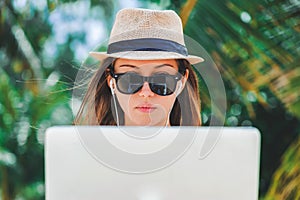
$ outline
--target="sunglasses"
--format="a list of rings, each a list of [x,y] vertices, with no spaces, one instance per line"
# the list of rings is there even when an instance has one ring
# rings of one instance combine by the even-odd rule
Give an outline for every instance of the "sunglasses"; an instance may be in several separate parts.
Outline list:
[[[170,95],[174,93],[176,89],[177,83],[182,77],[182,75],[178,73],[177,75],[172,75],[165,73],[154,74],[154,75],[146,77],[142,76],[135,72],[119,73],[114,73],[113,70],[110,70],[110,73],[113,78],[115,78],[118,91],[119,91],[124,94],[133,94],[137,92],[143,87],[144,83],[144,82],[148,82],[150,88],[152,92],[158,95],[162,96],[166,96]]]

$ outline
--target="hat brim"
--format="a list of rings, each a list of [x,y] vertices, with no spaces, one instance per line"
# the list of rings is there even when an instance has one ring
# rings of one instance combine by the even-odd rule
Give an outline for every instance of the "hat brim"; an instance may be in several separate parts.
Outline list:
[[[122,52],[110,54],[107,54],[107,52],[90,52],[89,54],[93,57],[101,61],[109,57],[116,58],[120,58],[136,60],[152,60],[171,59],[184,59],[188,60],[191,64],[196,64],[204,61],[205,60],[201,57],[196,56],[192,55],[185,56],[178,53],[173,52],[159,51],[129,51],[125,52]]]

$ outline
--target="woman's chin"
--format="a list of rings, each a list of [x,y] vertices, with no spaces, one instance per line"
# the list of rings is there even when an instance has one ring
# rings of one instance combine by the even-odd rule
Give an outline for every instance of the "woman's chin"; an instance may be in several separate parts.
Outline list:
[[[132,123],[125,123],[125,125],[134,126],[162,126],[166,125],[166,122],[164,121],[160,121],[148,119],[143,119],[143,121],[140,117],[140,119],[132,120]]]

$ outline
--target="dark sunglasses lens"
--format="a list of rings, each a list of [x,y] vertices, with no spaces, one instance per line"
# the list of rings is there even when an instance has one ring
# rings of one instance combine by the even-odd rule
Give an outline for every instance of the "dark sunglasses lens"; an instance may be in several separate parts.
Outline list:
[[[155,93],[162,96],[172,95],[176,88],[177,80],[175,80],[174,76],[166,75],[156,75],[151,78],[150,85],[151,90]]]
[[[140,90],[143,85],[143,78],[137,74],[135,73],[127,73],[123,75],[122,75],[118,78],[117,83],[118,90],[122,93],[127,94],[131,94],[135,93],[139,90]]]

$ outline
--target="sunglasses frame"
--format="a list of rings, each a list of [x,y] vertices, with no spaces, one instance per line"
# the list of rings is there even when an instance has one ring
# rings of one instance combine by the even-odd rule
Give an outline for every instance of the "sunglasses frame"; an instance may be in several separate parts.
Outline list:
[[[141,90],[145,82],[148,82],[150,88],[152,92],[160,96],[167,96],[172,95],[175,91],[175,90],[171,92],[171,93],[163,95],[164,94],[159,94],[154,91],[153,90],[151,86],[153,84],[149,82],[149,79],[153,77],[153,75],[151,76],[144,76],[137,74],[139,73],[133,72],[134,73],[135,73],[143,79],[143,83],[139,88],[139,89],[132,93],[127,93],[120,90],[118,84],[118,79],[123,75],[128,73],[130,72],[122,73],[114,73],[113,65],[110,65],[108,69],[109,69],[109,72],[113,79],[114,78],[116,80],[116,84],[119,92],[123,93],[124,94],[134,94]],[[183,76],[184,75],[179,72],[178,71],[177,75],[165,74],[163,74],[169,77],[170,77],[175,80],[175,88],[176,90],[176,88],[178,81],[182,79]]]

